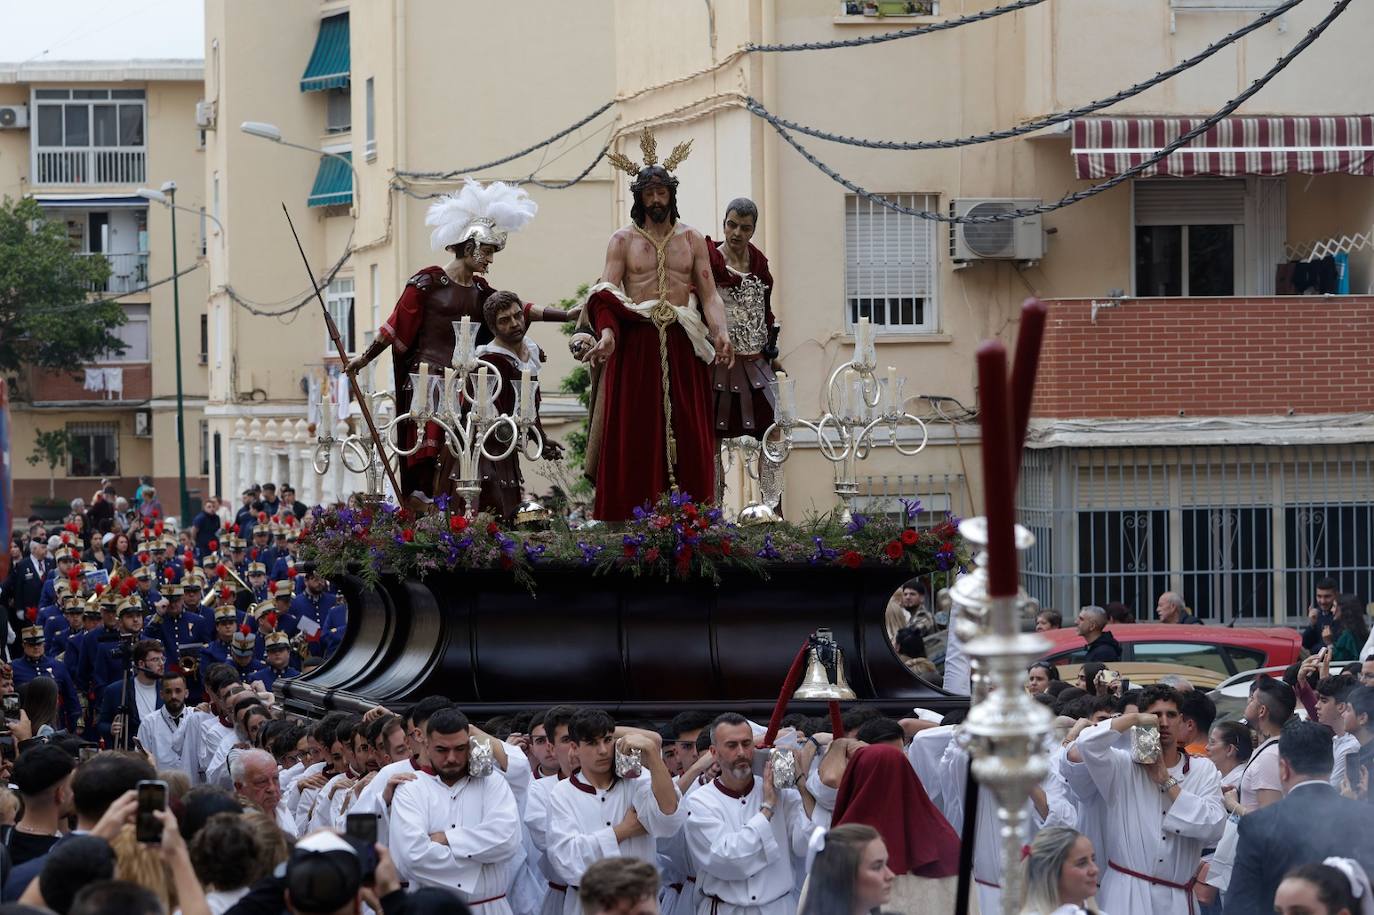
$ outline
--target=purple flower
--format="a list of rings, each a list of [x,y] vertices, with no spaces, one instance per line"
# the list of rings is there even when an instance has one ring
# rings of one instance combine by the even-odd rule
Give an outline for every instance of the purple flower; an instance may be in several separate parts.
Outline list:
[[[524,543],[524,551],[527,559],[532,563],[539,561],[542,557],[546,548],[543,544],[536,545],[529,542]]]
[[[809,561],[812,564],[816,564],[833,561],[839,554],[838,550],[825,547],[822,538],[818,536],[813,538],[815,549]]]
[[[679,508],[683,505],[692,501],[691,496],[684,492],[675,492],[669,495],[669,503],[674,509]]]
[[[771,535],[766,535],[761,549],[756,552],[756,556],[761,559],[769,559],[773,560],[780,559],[782,555],[774,546]]]
[[[904,510],[903,523],[909,523],[920,510],[922,504],[920,498],[910,500],[900,497],[899,501],[902,505]]]
[[[632,511],[633,519],[641,521],[648,517],[649,513],[646,509],[646,506],[636,506]]]
[[[953,555],[939,551],[934,557],[937,568],[941,571],[947,571],[953,566]]]
[[[582,565],[590,565],[595,561],[597,556],[604,549],[600,546],[591,545],[584,542],[579,542],[578,547],[582,556]]]
[[[389,502],[383,502],[380,507],[380,510],[385,514],[391,515],[398,511],[398,506]]]
[[[622,537],[623,546],[630,548],[637,548],[645,543],[647,538],[643,535],[627,535]]]
[[[854,534],[860,531],[867,525],[868,521],[866,517],[858,513],[852,513],[850,522],[846,525],[846,529],[849,534]]]
[[[439,510],[444,511],[448,509],[450,498],[449,494],[445,493],[441,493],[434,501],[434,503]]]
[[[712,508],[706,512],[706,516],[709,522],[714,523],[712,524],[719,522],[722,516],[722,511],[718,508]]]
[[[393,537],[394,542],[399,545],[404,545],[406,541],[400,533],[395,533]]]

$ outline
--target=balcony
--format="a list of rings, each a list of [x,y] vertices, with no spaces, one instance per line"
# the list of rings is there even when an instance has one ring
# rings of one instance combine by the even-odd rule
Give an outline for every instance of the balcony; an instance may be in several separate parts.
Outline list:
[[[104,293],[127,294],[143,288],[148,284],[148,252],[139,253],[87,253],[82,256],[89,257],[103,257],[110,263],[110,274],[104,284],[93,284],[90,291],[96,293]]]
[[[146,182],[146,147],[48,148],[36,147],[34,151],[33,184],[38,185],[95,185],[140,184]]]

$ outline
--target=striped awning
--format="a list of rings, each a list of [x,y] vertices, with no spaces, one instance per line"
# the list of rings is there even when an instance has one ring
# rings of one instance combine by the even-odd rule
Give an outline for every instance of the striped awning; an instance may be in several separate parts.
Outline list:
[[[1141,177],[1168,176],[1278,176],[1290,173],[1320,174],[1341,173],[1374,177],[1374,115],[1315,117],[1236,117],[1224,119],[1188,144],[1142,172]],[[1078,119],[1073,124],[1073,156],[1078,179],[1100,179],[1115,176],[1144,161],[1205,119],[1125,117]]]
[[[345,206],[353,204],[353,176],[351,166],[351,153],[341,153],[346,162],[333,156],[325,156],[321,158],[314,183],[307,201],[308,207]]]
[[[346,13],[322,19],[313,52],[300,82],[301,92],[319,91],[347,87],[350,81],[351,56],[349,15]]]

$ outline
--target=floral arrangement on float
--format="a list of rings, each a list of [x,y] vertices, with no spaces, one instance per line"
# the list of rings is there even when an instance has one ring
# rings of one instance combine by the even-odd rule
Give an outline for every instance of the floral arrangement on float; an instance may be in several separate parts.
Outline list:
[[[620,525],[594,524],[573,528],[558,520],[543,530],[514,529],[484,512],[470,518],[441,496],[432,511],[421,515],[387,501],[359,507],[314,508],[307,530],[302,535],[302,556],[326,576],[354,573],[374,586],[385,571],[406,578],[422,578],[433,572],[466,569],[507,571],[533,592],[534,571],[542,567],[583,567],[602,575],[617,574],[658,578],[668,582],[702,579],[718,583],[723,570],[740,570],[767,579],[770,569],[806,565],[858,569],[866,567],[900,567],[913,575],[948,573],[967,565],[970,557],[951,514],[932,526],[919,526],[915,520],[922,509],[919,500],[903,500],[901,517],[828,514],[810,516],[802,521],[742,526],[726,519],[719,508],[695,501],[690,495],[674,493],[637,508],[632,519]]]

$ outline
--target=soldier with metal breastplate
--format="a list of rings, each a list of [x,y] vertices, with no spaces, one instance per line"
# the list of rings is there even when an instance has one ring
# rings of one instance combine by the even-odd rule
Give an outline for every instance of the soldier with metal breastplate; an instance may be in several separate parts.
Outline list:
[[[757,227],[758,207],[752,200],[742,197],[729,201],[723,221],[723,239],[719,242],[706,238],[715,282],[725,306],[728,333],[737,358],[733,366],[715,365],[713,371],[714,427],[719,440],[748,439],[759,441],[774,421],[775,408],[773,387],[779,329],[770,304],[774,287],[767,257],[751,241]],[[758,463],[756,471],[765,503],[773,504],[777,467],[763,457],[756,447],[740,449]],[[718,487],[724,484],[724,472],[717,471]]]
[[[467,317],[478,325],[478,343],[490,340],[493,334],[482,324],[482,305],[493,290],[481,274],[489,270],[496,253],[504,248],[509,232],[521,229],[537,213],[537,206],[524,190],[497,181],[484,186],[469,178],[460,192],[442,197],[429,207],[426,223],[434,228],[430,239],[435,250],[449,250],[453,259],[444,267],[428,266],[410,278],[390,317],[383,324],[369,349],[348,363],[346,370],[355,374],[388,348],[392,349],[397,414],[408,412],[412,396],[410,375],[424,362],[438,369],[452,365],[455,346],[453,323]],[[420,447],[402,462],[400,499],[412,496],[428,501],[449,488],[442,429],[431,423],[421,433]],[[572,316],[561,309],[527,305],[527,320],[566,321]],[[408,449],[416,442],[414,423],[406,422],[396,431],[401,448]]]

